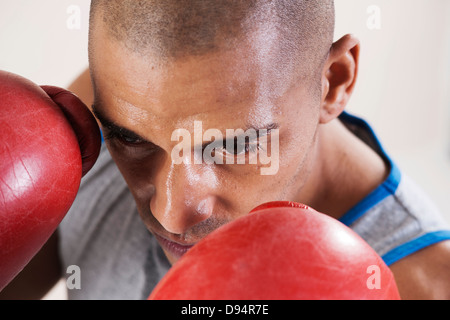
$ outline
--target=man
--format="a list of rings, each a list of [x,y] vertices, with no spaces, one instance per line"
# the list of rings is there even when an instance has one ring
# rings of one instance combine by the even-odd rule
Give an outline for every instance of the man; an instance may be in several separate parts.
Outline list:
[[[4,292],[13,294],[39,268],[47,271],[40,284],[26,290],[33,297],[37,297],[54,283],[68,265],[79,265],[83,279],[82,289],[69,291],[69,298],[145,298],[163,275],[189,248],[218,227],[248,213],[252,208],[267,201],[286,200],[304,203],[347,224],[362,236],[384,259],[394,273],[402,299],[450,299],[450,229],[424,195],[399,170],[384,151],[370,127],[363,121],[343,112],[356,84],[360,44],[355,37],[348,35],[333,43],[334,19],[333,1],[144,1],[92,0],[89,44],[90,74],[85,74],[70,88],[90,106],[102,129],[105,141],[99,160],[93,170],[85,177],[77,199],[59,230],[29,266]],[[203,130],[252,129],[266,133],[267,141],[277,141],[276,173],[269,175],[260,174],[266,164],[219,164],[194,161],[198,151],[208,146],[208,140],[193,145],[189,154],[183,153],[182,163],[174,163],[173,151],[181,140],[172,138],[177,130],[185,130],[195,137],[195,123],[201,123]],[[262,150],[248,139],[242,147],[228,148],[224,142],[223,157],[235,159],[241,156],[248,160]]]

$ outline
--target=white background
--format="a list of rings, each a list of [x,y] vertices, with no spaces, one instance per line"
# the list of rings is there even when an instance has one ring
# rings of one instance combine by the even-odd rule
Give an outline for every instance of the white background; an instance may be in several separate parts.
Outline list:
[[[386,149],[404,172],[412,177],[424,188],[450,221],[450,113],[450,0],[336,0],[336,39],[351,32],[360,38],[362,46],[359,78],[355,93],[347,109],[363,117],[372,125]],[[48,84],[66,87],[88,66],[87,48],[89,0],[1,0],[0,5],[0,69],[19,74],[39,84]],[[370,29],[367,24],[373,17],[374,11],[367,11],[373,4],[380,9],[380,29]],[[47,298],[66,298],[62,282]],[[72,29],[67,26],[73,24],[75,11],[70,11],[72,4],[79,8],[79,28]]]

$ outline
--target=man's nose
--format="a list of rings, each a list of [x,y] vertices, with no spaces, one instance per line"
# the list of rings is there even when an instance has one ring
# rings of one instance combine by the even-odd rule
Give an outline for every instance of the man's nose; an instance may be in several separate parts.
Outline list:
[[[216,203],[216,196],[214,195],[217,188],[217,179],[212,168],[204,164],[174,164],[173,162],[157,174],[155,181],[156,192],[151,201],[150,208],[154,216],[167,231],[176,234],[184,234],[191,228],[197,224],[208,219],[213,214]]]

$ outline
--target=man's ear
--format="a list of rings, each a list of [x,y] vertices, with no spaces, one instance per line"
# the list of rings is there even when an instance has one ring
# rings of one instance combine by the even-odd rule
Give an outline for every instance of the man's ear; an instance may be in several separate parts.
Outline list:
[[[322,101],[320,115],[320,123],[325,124],[336,118],[342,113],[348,102],[354,89],[357,77],[360,47],[359,39],[351,35],[346,35],[333,44],[323,70],[322,75]]]

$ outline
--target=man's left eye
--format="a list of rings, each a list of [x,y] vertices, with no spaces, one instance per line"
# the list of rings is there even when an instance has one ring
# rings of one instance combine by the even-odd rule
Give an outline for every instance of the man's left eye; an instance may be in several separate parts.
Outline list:
[[[245,142],[243,142],[235,137],[233,145],[227,147],[225,143],[224,144],[223,148],[228,154],[235,155],[240,155],[256,151],[258,143],[257,141],[251,142],[253,141],[248,141],[248,139],[247,138]]]

